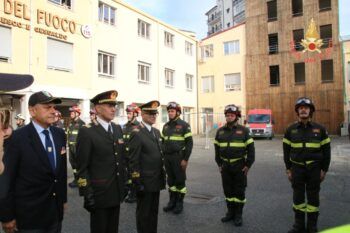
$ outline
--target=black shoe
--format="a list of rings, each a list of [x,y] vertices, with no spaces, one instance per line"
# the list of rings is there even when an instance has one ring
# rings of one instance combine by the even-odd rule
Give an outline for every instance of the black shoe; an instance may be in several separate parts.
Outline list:
[[[234,214],[229,212],[227,212],[225,217],[221,218],[221,222],[226,223],[224,222],[228,222],[234,219]]]
[[[243,223],[242,216],[238,216],[240,215],[236,216],[235,215],[234,224],[235,226],[239,227],[243,225]]]
[[[77,180],[73,180],[72,182],[67,185],[71,188],[77,188],[78,186],[77,182],[75,181]]]
[[[292,229],[287,232],[289,233],[306,233],[305,229],[300,229],[293,227]]]
[[[185,194],[179,193],[178,192],[178,196],[175,204],[175,208],[173,209],[173,213],[176,214],[180,214],[183,210],[183,202]]]
[[[166,212],[168,212],[174,209],[176,204],[177,194],[174,192],[169,192],[169,201],[165,207],[163,207],[163,211]]]

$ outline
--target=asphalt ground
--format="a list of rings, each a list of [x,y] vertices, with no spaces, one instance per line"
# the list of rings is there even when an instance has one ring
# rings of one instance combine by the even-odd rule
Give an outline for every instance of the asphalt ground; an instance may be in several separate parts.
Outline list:
[[[248,175],[248,186],[246,192],[247,203],[244,208],[243,221],[243,226],[239,228],[235,227],[232,222],[221,223],[220,219],[225,215],[226,209],[219,171],[214,160],[214,150],[211,138],[209,148],[205,149],[205,138],[196,137],[194,141],[194,147],[187,172],[187,183],[188,193],[185,199],[184,212],[178,216],[171,213],[164,213],[161,208],[168,202],[168,192],[165,190],[161,192],[158,227],[158,233],[241,233],[286,233],[293,223],[292,198],[292,191],[290,183],[286,177],[282,154],[282,138],[276,138],[270,141],[262,139],[255,140],[256,154],[256,160]],[[350,223],[350,146],[349,139],[345,137],[332,137],[332,159],[330,168],[325,180],[322,184],[320,195],[321,206],[320,207],[319,230],[325,229],[343,224]],[[78,189],[68,189],[68,208],[63,223],[63,233],[89,233],[89,215],[83,208],[83,199],[78,194]],[[135,214],[136,204],[123,203],[121,207],[120,216],[119,233],[136,233]],[[71,171],[69,180],[73,179]]]

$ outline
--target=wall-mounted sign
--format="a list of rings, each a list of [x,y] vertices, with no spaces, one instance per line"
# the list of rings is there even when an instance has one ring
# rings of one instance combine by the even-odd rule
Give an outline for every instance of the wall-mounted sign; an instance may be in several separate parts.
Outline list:
[[[32,16],[30,13],[29,7],[25,4],[19,1],[9,0],[4,0],[3,5],[4,13],[18,18],[18,20],[11,19],[0,17],[0,23],[2,24],[20,28],[30,30],[30,21],[35,22],[38,26],[33,28],[35,32],[55,37],[59,39],[67,40],[67,35],[61,33],[67,33],[74,34],[76,33],[77,23],[73,20],[67,19],[66,17],[62,17],[38,8]],[[48,29],[42,28],[42,26],[48,27]],[[82,33],[84,37],[89,38],[85,35]],[[19,20],[24,20],[23,22],[19,21]],[[33,16],[37,18],[33,19]],[[56,30],[58,31],[51,31]]]
[[[321,39],[315,23],[314,19],[311,19],[304,39],[302,39],[299,46],[302,46],[303,51],[297,51],[296,48],[296,44],[294,40],[290,42],[290,51],[295,58],[299,60],[300,59],[304,59],[305,64],[306,63],[310,63],[315,62],[318,60],[326,59],[331,58],[332,55],[333,45],[331,38],[328,42],[328,45],[322,53],[322,49],[321,51],[323,45],[325,45],[324,41]],[[302,56],[307,53],[311,53],[312,54],[307,57]],[[318,52],[315,54],[313,53]]]
[[[88,25],[82,25],[81,27],[81,31],[82,35],[86,38],[91,38],[92,34],[92,30],[90,26]]]

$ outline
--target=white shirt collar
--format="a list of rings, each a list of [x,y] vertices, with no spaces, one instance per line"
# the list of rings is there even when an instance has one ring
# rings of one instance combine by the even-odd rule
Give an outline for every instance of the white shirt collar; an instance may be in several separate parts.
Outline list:
[[[143,121],[142,120],[143,125],[149,130],[147,131],[151,131],[152,126],[148,124]]]
[[[97,116],[97,120],[100,125],[108,132],[108,128],[110,124],[111,126],[111,123],[104,120]]]

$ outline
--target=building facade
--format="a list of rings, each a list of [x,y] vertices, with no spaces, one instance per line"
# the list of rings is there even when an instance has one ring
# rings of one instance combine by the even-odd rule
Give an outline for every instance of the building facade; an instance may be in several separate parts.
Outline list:
[[[245,24],[241,24],[221,32],[208,37],[199,42],[199,46],[198,83],[198,91],[199,127],[201,134],[221,126],[225,123],[224,110],[225,106],[229,104],[234,104],[240,107],[242,111],[243,118],[245,118],[246,110],[245,91],[246,87],[245,82],[246,77],[245,66],[245,57],[246,51],[245,34],[246,28]]]
[[[262,108],[272,109],[275,120],[275,129],[277,133],[283,133],[286,127],[297,119],[294,110],[295,101],[298,97],[307,96],[312,98],[316,106],[314,117],[315,121],[325,125],[331,134],[339,134],[340,126],[344,119],[343,82],[340,44],[338,38],[338,0],[295,0],[285,1],[273,0],[267,1],[253,0],[246,2],[246,35],[247,39],[246,73],[247,109]]]
[[[344,71],[343,69],[344,79],[344,93],[343,91],[344,97],[344,122],[348,124],[350,124],[350,36],[348,36],[342,41],[343,55],[343,65]],[[344,129],[344,133],[346,133],[347,129]]]
[[[158,123],[159,128],[165,120],[164,106],[170,101],[177,101],[182,105],[185,115],[195,111],[197,103],[196,82],[197,73],[196,64],[197,42],[193,34],[179,30],[163,22],[120,1],[106,0],[102,1],[28,0],[17,1],[9,0],[0,0],[0,34],[2,46],[8,50],[0,50],[0,72],[7,73],[23,73],[32,74],[35,79],[34,84],[27,89],[12,93],[11,101],[15,112],[26,112],[28,97],[35,91],[46,90],[59,97],[63,98],[63,104],[58,108],[68,117],[68,107],[73,104],[79,104],[83,110],[83,118],[87,120],[90,108],[90,98],[100,92],[115,89],[119,91],[116,121],[125,123],[125,106],[133,102],[140,104],[155,99],[159,100],[162,106]],[[189,122],[195,126],[196,122]]]
[[[242,23],[245,21],[245,0],[217,0],[216,5],[207,12],[206,15],[208,17],[207,21],[208,29],[208,36],[214,33],[224,30]]]

